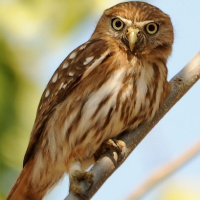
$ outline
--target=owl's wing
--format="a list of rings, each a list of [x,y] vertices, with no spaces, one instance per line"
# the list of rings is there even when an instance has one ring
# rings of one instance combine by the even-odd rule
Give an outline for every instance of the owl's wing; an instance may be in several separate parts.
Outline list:
[[[101,64],[106,60],[109,55],[108,47],[103,40],[97,39],[99,40],[89,40],[89,42],[85,43],[76,49],[71,53],[68,56],[61,64],[55,72],[49,82],[42,96],[39,104],[33,129],[31,135],[30,141],[24,158],[23,167],[34,154],[37,149],[37,145],[42,137],[44,128],[45,128],[46,124],[54,111],[56,106],[64,100],[65,100],[71,91],[80,84],[81,80],[86,77],[93,68]]]

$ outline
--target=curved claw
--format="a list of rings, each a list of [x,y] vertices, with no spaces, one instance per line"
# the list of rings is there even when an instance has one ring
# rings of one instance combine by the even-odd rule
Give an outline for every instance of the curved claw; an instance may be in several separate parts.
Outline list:
[[[106,152],[107,149],[110,149],[116,151],[119,155],[120,153],[120,157],[123,157],[126,151],[126,145],[122,140],[110,139],[108,140],[102,144],[102,145],[99,150],[95,153],[94,158],[95,156],[95,160],[98,160],[101,155]]]

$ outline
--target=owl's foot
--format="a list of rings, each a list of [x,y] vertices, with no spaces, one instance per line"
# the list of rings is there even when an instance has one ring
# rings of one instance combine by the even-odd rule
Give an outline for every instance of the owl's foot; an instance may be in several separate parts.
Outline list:
[[[91,172],[85,172],[76,170],[71,174],[70,175],[70,192],[72,192],[77,195],[82,197],[84,199],[88,199],[87,191],[88,191],[93,184],[93,173]]]
[[[122,140],[110,139],[108,140],[102,144],[101,148],[96,152],[94,156],[96,161],[97,159],[98,161],[98,159],[102,154],[106,152],[107,148],[108,149],[112,150],[116,152],[121,156],[123,156],[125,154],[126,150],[126,145]]]

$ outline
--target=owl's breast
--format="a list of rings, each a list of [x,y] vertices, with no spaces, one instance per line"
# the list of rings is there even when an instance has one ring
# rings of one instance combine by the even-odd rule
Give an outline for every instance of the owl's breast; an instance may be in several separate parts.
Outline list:
[[[123,123],[127,125],[126,129],[133,129],[141,123],[145,121],[151,120],[165,99],[168,92],[169,92],[168,83],[166,79],[167,75],[167,70],[165,65],[161,62],[154,63],[148,62],[140,62],[137,64],[134,59],[131,64],[134,72],[132,79],[129,83],[129,87],[126,87],[127,91],[122,94],[122,98],[124,102],[129,102],[122,104],[122,113],[124,121]]]

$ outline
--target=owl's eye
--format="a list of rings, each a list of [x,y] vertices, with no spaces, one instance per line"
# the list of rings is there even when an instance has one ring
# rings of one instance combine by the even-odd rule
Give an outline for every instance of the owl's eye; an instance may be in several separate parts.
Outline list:
[[[125,26],[124,25],[123,21],[118,18],[113,18],[115,19],[111,19],[113,20],[111,21],[113,29],[117,30],[118,31],[123,30],[121,29]]]
[[[147,24],[145,28],[147,32],[148,33],[152,35],[153,34],[157,33],[158,29],[159,28],[157,23],[152,22],[148,24]]]

